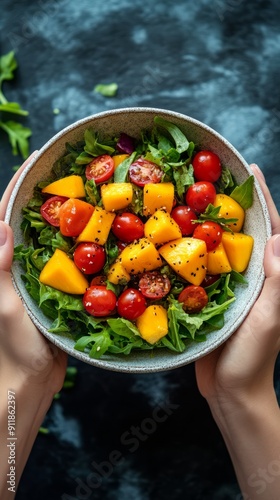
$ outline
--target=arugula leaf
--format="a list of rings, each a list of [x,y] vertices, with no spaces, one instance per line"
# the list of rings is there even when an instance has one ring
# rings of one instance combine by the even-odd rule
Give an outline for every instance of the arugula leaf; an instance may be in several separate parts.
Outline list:
[[[108,330],[104,329],[101,333],[97,333],[82,337],[77,341],[74,347],[78,350],[84,352],[88,345],[91,344],[91,348],[89,354],[90,357],[98,359],[107,351],[109,347],[112,343]]]
[[[182,153],[188,150],[189,146],[189,142],[188,140],[181,130],[174,124],[166,120],[159,116],[156,116],[154,119],[155,124],[159,126],[168,131],[168,132],[174,140],[176,148],[179,153]]]
[[[94,91],[101,94],[106,97],[114,97],[117,93],[118,89],[118,85],[115,83],[111,83],[109,84],[98,84],[94,87]]]
[[[134,152],[127,158],[121,163],[119,164],[114,173],[114,181],[115,183],[119,183],[126,182],[127,177],[129,168],[130,166],[133,162],[137,154],[138,153]]]
[[[21,124],[14,121],[10,120],[5,122],[1,121],[0,123],[0,127],[8,134],[10,143],[12,147],[12,151],[13,155],[21,154],[23,158],[27,158],[29,154],[29,146],[28,139],[32,133],[30,128],[25,127]]]
[[[14,55],[14,51],[10,51],[10,52],[0,57],[0,86],[4,80],[10,80],[14,78],[14,72],[17,68],[17,62]]]
[[[253,195],[254,177],[255,176],[251,175],[240,185],[235,187],[235,189],[231,192],[230,196],[237,202],[239,203],[244,210],[246,210],[252,206],[253,202]]]
[[[111,155],[115,152],[115,148],[107,144],[103,144],[99,142],[99,138],[97,133],[90,129],[86,129],[84,136],[85,143],[84,150],[76,159],[76,164],[84,164],[89,163],[92,159],[92,157],[96,157],[105,154]]]
[[[0,111],[2,111],[20,115],[22,116],[26,116],[29,114],[28,111],[22,109],[20,105],[18,103],[14,102],[8,102],[6,103],[0,104]]]

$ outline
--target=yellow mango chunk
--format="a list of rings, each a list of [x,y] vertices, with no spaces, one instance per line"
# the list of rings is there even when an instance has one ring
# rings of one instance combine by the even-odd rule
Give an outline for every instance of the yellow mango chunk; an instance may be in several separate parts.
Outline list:
[[[60,196],[64,196],[70,198],[85,198],[86,194],[82,177],[77,175],[73,175],[66,177],[53,182],[42,189],[42,193],[46,193],[55,195]]]
[[[106,211],[100,207],[96,206],[94,211],[86,226],[80,234],[76,240],[78,243],[83,242],[94,242],[100,245],[104,245],[106,243],[115,215],[114,213]]]
[[[56,249],[54,253],[44,267],[39,277],[39,281],[44,284],[66,293],[73,294],[84,294],[89,285],[87,280],[80,270],[77,267],[73,261],[69,258],[67,254],[59,249]]]
[[[208,253],[207,269],[207,273],[210,274],[214,275],[224,273],[229,273],[232,269],[222,242],[215,248],[215,249],[209,252]]]
[[[163,306],[157,305],[149,305],[146,309],[142,315],[136,319],[136,324],[139,330],[141,337],[151,344],[155,344],[157,342],[168,333],[168,323],[167,312]]]
[[[125,159],[129,157],[129,155],[127,154],[118,154],[112,157],[114,164],[114,170],[116,170],[116,169]]]
[[[113,211],[120,210],[125,208],[132,202],[133,194],[133,189],[131,183],[113,183],[109,184],[105,184],[101,186],[101,192],[102,202],[105,210],[115,212]]]
[[[251,256],[254,244],[254,240],[252,236],[241,233],[237,233],[223,232],[222,238],[222,242],[224,247],[230,264],[233,270],[241,273],[246,269],[249,263]]]
[[[245,217],[245,212],[243,208],[234,199],[227,195],[223,194],[217,194],[214,201],[213,205],[216,207],[221,207],[218,216],[228,219],[231,218],[237,218],[238,220],[237,222],[228,224],[228,226],[233,232],[238,232],[242,229]]]
[[[174,193],[174,187],[173,183],[160,183],[152,184],[153,183],[144,185],[143,194],[143,214],[146,216],[152,215],[157,210],[162,208],[170,213],[173,207]]]
[[[202,240],[189,237],[184,237],[172,241],[159,248],[159,253],[167,262],[173,270],[186,280],[194,285],[200,285],[204,278],[205,278],[207,265],[207,252],[206,243]]]
[[[135,274],[142,273],[146,271],[154,270],[162,265],[162,261],[158,252],[154,244],[144,237],[126,246],[119,256],[119,259],[126,271],[130,274]]]
[[[181,231],[178,225],[170,215],[169,213],[163,210],[159,209],[149,218],[145,224],[144,229],[144,233],[147,238],[156,245],[160,245],[172,240],[182,237]]]
[[[129,274],[125,269],[121,262],[117,259],[110,267],[107,275],[107,279],[112,283],[117,285],[118,284],[123,284],[127,283],[130,279],[130,275]]]

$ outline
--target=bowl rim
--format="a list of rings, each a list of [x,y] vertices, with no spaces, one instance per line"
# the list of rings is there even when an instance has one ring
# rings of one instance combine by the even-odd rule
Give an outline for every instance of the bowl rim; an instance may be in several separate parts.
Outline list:
[[[185,359],[187,349],[182,353],[176,353],[175,357],[169,355],[160,365],[146,367],[145,363],[135,366],[129,364],[129,355],[121,358],[115,356],[110,359],[99,358],[101,359],[90,358],[87,354],[77,351],[73,355],[73,347],[69,347],[64,344],[60,337],[50,333],[38,320],[33,312],[26,303],[17,285],[12,268],[11,272],[14,287],[17,293],[21,298],[31,320],[40,331],[47,338],[55,345],[70,355],[77,359],[99,368],[125,373],[153,373],[163,371],[167,371],[181,367],[193,362],[211,352],[225,342],[246,318],[259,294],[262,288],[265,277],[263,265],[256,285],[254,296],[246,305],[242,314],[236,319],[231,327],[231,332],[228,336],[224,335],[210,346],[206,345],[197,354],[193,354],[191,359]],[[249,166],[243,157],[229,141],[218,132],[206,124],[190,116],[174,111],[166,109],[151,107],[126,107],[102,111],[85,117],[78,120],[63,128],[49,139],[34,155],[28,164],[21,173],[14,187],[9,201],[7,207],[4,220],[8,225],[11,219],[15,199],[26,176],[40,158],[46,152],[59,140],[69,132],[77,128],[100,118],[105,118],[114,115],[121,115],[125,113],[145,113],[167,115],[172,122],[172,116],[176,119],[185,121],[203,129],[213,135],[227,147],[237,158],[250,176],[252,173]],[[266,234],[264,235],[266,242],[271,235],[271,228],[267,204],[257,179],[255,178],[254,186],[260,199],[262,211],[264,216]],[[154,351],[142,351],[149,354]],[[202,342],[199,346],[203,346]]]

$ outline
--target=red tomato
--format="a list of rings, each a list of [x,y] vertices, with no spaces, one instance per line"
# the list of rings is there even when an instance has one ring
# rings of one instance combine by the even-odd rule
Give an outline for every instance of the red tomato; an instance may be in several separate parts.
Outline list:
[[[134,214],[128,212],[124,212],[124,213],[117,215],[114,220],[112,226],[112,231],[115,236],[120,240],[124,242],[128,243],[140,238],[144,236],[144,225],[140,218]]]
[[[195,183],[189,187],[186,193],[186,203],[190,208],[199,213],[204,212],[207,207],[209,203],[213,204],[216,196],[216,191],[214,186],[212,183],[205,181],[201,181]]]
[[[203,281],[200,285],[201,286],[205,288],[210,286],[220,279],[220,275],[216,274],[218,275],[206,275],[206,276]]]
[[[129,173],[130,181],[138,186],[142,187],[146,184],[151,183],[160,183],[163,173],[159,166],[154,163],[149,161],[142,158],[140,158],[130,165],[129,169]]]
[[[192,221],[197,219],[196,213],[189,207],[185,205],[179,205],[173,209],[171,213],[171,216],[179,226],[183,236],[189,236],[193,234],[195,228],[196,228],[197,224],[194,224]]]
[[[204,288],[200,286],[192,285],[185,287],[179,295],[178,301],[183,303],[183,309],[188,313],[197,313],[201,311],[208,303],[208,297],[206,292]]]
[[[97,285],[106,285],[106,281],[107,279],[105,275],[99,275],[94,277],[93,277],[91,281],[90,286]]]
[[[211,221],[207,221],[203,223],[198,225],[195,229],[193,234],[193,238],[200,239],[206,242],[207,249],[208,252],[214,250],[218,246],[222,239],[222,230],[221,226],[217,223]]]
[[[104,267],[106,259],[106,254],[104,248],[98,244],[88,242],[90,243],[80,243],[75,250],[74,255],[74,261],[77,267],[85,274],[94,274],[100,271]]]
[[[108,316],[114,313],[116,309],[117,298],[113,291],[109,290],[103,285],[95,285],[89,287],[86,291],[83,297],[83,304],[86,311],[93,316],[100,317]]]
[[[143,274],[139,281],[139,287],[142,294],[146,297],[152,299],[160,299],[167,295],[171,288],[171,283],[168,277],[164,274],[162,274],[158,271],[151,271]]]
[[[213,183],[217,181],[221,175],[222,171],[221,163],[219,157],[214,153],[210,151],[206,150],[205,151],[201,151],[196,154],[192,162],[194,170],[194,176],[197,181],[208,181]]]
[[[137,290],[132,288],[128,288],[119,296],[117,304],[117,308],[118,314],[128,320],[132,321],[139,317],[142,313],[143,314],[146,308],[146,302],[144,296]]]
[[[43,203],[40,209],[40,212],[43,218],[50,224],[58,228],[60,224],[59,219],[59,212],[61,207],[68,199],[68,198],[60,196],[53,196]]]
[[[74,198],[69,198],[63,205],[59,211],[60,229],[61,233],[65,236],[70,237],[75,237],[80,234],[87,224],[95,208],[90,204],[84,201]]]
[[[119,240],[119,241],[116,242],[116,244],[118,248],[119,254],[122,252],[127,245],[128,243]]]
[[[97,185],[98,184],[106,181],[114,174],[114,162],[111,156],[104,154],[93,159],[87,166],[85,172],[86,178],[89,180],[93,179]]]

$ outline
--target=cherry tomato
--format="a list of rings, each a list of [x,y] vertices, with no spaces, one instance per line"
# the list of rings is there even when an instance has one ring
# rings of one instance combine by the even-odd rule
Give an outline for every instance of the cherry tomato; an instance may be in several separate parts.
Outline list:
[[[216,275],[206,275],[206,276],[203,281],[200,285],[201,286],[204,288],[211,286],[213,284],[220,279],[220,275],[218,274]]]
[[[211,251],[218,246],[222,239],[222,230],[221,226],[217,223],[211,221],[207,221],[198,225],[195,230],[193,234],[193,238],[200,239],[205,241],[207,247],[207,251]]]
[[[146,308],[146,302],[144,296],[137,289],[129,288],[122,292],[122,293],[119,297],[117,303],[117,308],[118,314],[126,319],[133,321],[137,318],[142,314],[143,314]]]
[[[154,163],[149,161],[142,158],[139,158],[129,166],[129,173],[130,181],[138,186],[142,187],[146,184],[151,183],[160,183],[163,173],[159,166]]]
[[[208,181],[213,183],[217,181],[221,175],[222,171],[221,163],[219,157],[214,153],[208,150],[204,150],[197,153],[193,159],[192,163],[194,170],[194,176],[197,181]]]
[[[89,180],[93,179],[97,185],[98,184],[106,181],[114,174],[114,162],[111,156],[104,154],[93,159],[87,166],[85,172],[86,178]]]
[[[65,236],[70,237],[75,237],[79,235],[87,224],[95,208],[90,204],[84,201],[74,198],[69,198],[62,206],[59,212],[60,228],[61,233]]]
[[[59,213],[60,209],[64,203],[68,200],[68,198],[60,196],[53,196],[45,201],[42,205],[40,209],[40,212],[43,218],[50,224],[56,227],[59,227],[60,223],[59,218]]]
[[[90,286],[97,285],[106,285],[106,281],[107,279],[105,275],[99,275],[94,277],[93,277],[90,283]]]
[[[189,207],[185,205],[179,205],[172,209],[171,216],[179,226],[183,236],[189,236],[193,234],[195,228],[196,228],[197,224],[193,223],[192,221],[196,220],[197,216],[195,212]]]
[[[118,248],[119,254],[122,252],[127,245],[129,243],[127,243],[123,241],[118,240],[116,243],[116,244]]]
[[[191,285],[184,288],[177,298],[179,302],[183,303],[183,309],[188,313],[198,313],[207,305],[208,301],[208,297],[206,292],[204,288],[200,286]]]
[[[139,281],[139,288],[142,294],[146,297],[150,299],[160,299],[167,295],[171,288],[171,283],[168,277],[164,274],[162,274],[158,271],[151,271],[143,274]]]
[[[88,242],[90,243],[80,243],[75,250],[74,255],[74,261],[77,267],[85,274],[94,274],[100,271],[104,267],[106,259],[106,254],[104,248],[98,244]]]
[[[93,285],[88,288],[85,293],[83,297],[83,304],[86,311],[93,316],[100,317],[108,316],[114,313],[116,309],[117,298],[113,291],[108,289],[103,285]]]
[[[214,186],[212,183],[205,181],[200,181],[195,183],[189,187],[186,193],[186,203],[190,208],[199,213],[204,212],[207,207],[209,203],[213,204],[216,196],[216,191]]]
[[[134,214],[128,212],[124,212],[124,213],[117,215],[114,220],[112,226],[112,231],[115,236],[120,240],[124,242],[128,243],[140,238],[144,235],[144,225],[140,218]]]

